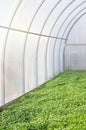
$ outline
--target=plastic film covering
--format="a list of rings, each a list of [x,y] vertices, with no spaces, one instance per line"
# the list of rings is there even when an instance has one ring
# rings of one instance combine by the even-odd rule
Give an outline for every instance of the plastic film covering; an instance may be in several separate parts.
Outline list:
[[[72,42],[75,36],[73,32],[72,33],[72,29],[78,22],[86,13],[86,1],[84,0],[30,0],[0,0],[0,106],[1,106],[13,100],[27,92],[28,92],[47,81],[56,76],[61,72],[64,71],[64,61],[65,57],[64,56],[66,42],[67,43],[71,41]]]

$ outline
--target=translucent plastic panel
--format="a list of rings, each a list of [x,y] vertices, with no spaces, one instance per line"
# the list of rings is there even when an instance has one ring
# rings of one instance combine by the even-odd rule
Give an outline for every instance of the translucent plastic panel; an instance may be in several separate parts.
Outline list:
[[[48,79],[50,79],[54,77],[54,64],[53,59],[54,61],[53,56],[53,50],[55,39],[52,39],[50,38],[47,44],[48,44],[47,47],[48,45],[47,50],[47,73]]]
[[[86,45],[79,45],[75,44],[77,45],[73,45],[69,44],[71,45],[67,45],[65,49],[65,70],[86,70],[86,59],[85,61],[86,57]]]
[[[64,32],[62,37],[67,37],[68,34],[71,30],[73,26],[77,23],[78,23],[78,22],[82,16],[86,14],[86,8],[82,9],[83,10],[79,13],[77,13],[77,14],[71,21],[67,27],[65,31],[65,34]]]
[[[21,0],[0,0],[0,25],[5,26],[9,26],[10,23],[13,16],[18,5],[20,1]]]
[[[36,64],[36,53],[38,41],[39,36],[32,35],[28,35],[28,38],[25,50],[25,90],[26,92],[31,90],[35,88],[37,84],[36,79],[37,75]]]
[[[57,18],[55,22],[53,27],[52,32],[51,34],[55,36],[57,36],[59,30],[61,26],[64,26],[62,24],[64,20],[66,20],[67,17],[73,9],[77,6],[78,6],[79,3],[76,1],[69,1],[69,3],[65,6],[61,12],[61,13],[58,18],[58,16],[55,18]],[[60,31],[61,34],[63,31]],[[60,35],[59,37],[61,37]],[[62,5],[62,7],[63,7],[63,6]],[[68,24],[68,23],[67,22],[67,24]]]
[[[86,44],[86,15],[84,15],[73,28],[71,31],[70,36],[69,34],[68,42],[66,43],[73,44]]]
[[[55,1],[52,0],[48,1],[50,0],[46,0],[38,12],[32,24],[30,31],[33,32],[40,33],[44,23],[46,20],[46,19],[48,16],[51,10],[55,4],[56,2],[57,4],[58,0],[53,0]],[[45,12],[46,12],[46,13],[45,14]]]
[[[84,3],[80,5],[82,6],[80,6],[75,10],[74,9],[72,10],[73,12],[72,13],[70,12],[67,17],[66,20],[62,26],[62,27],[59,32],[59,37],[63,37],[62,36],[65,30],[65,32],[68,32],[64,29],[68,28],[69,24],[71,23],[72,19],[74,19],[75,16],[76,18],[79,13],[80,15],[80,12],[84,11],[85,5],[86,3],[81,2]],[[76,7],[77,7],[77,6],[76,5]],[[71,14],[70,15],[70,13],[71,13]],[[74,11],[73,11],[73,10],[74,10]]]
[[[50,34],[51,30],[52,31],[54,27],[54,25],[59,19],[62,15],[63,13],[64,15],[64,10],[71,2],[71,0],[67,0],[65,3],[65,0],[62,1],[55,7],[51,13],[51,14],[48,19],[45,25],[43,30],[43,34],[50,35],[48,34],[55,36],[54,32],[55,33],[58,31],[59,25],[57,29],[56,27],[57,31],[56,30],[52,32],[54,33]],[[61,19],[59,23],[61,24],[62,23]],[[54,6],[55,6],[55,5],[54,4]],[[52,26],[49,26],[50,25]]]
[[[67,15],[64,19],[63,21],[62,19],[62,23],[60,27],[59,28],[58,33],[57,33],[60,38],[62,35],[62,34],[67,26],[71,20],[77,13],[78,12],[85,7],[86,1],[82,0],[84,1],[79,1],[81,2],[77,1],[76,0],[76,4],[74,4],[75,2],[74,2],[66,13],[67,13]]]
[[[25,34],[22,34],[24,33],[14,31],[10,31],[9,34],[7,41],[5,55],[5,94],[6,102],[10,101],[21,95],[23,92],[23,51],[25,39]]]
[[[3,29],[0,28],[0,106],[3,105],[5,96],[4,93],[5,87],[4,89],[3,82],[3,75],[4,77],[3,72],[3,52],[5,43],[6,33],[7,35],[7,30]]]
[[[42,2],[44,0],[34,0],[36,1],[32,0],[27,1],[29,0],[23,0],[18,10],[17,11],[17,12],[13,20],[12,25],[12,26],[10,27],[15,28],[22,30],[26,30],[27,31],[31,23],[35,13],[36,13],[36,12],[38,8]]]
[[[55,26],[54,29],[57,29],[57,35],[59,35],[59,33],[62,34],[63,30],[62,30],[62,27],[64,29],[65,28],[65,25],[64,24],[66,23],[66,24],[68,24],[68,21],[67,21],[69,16],[69,21],[70,21],[71,14],[72,15],[72,17],[75,15],[75,13],[78,10],[78,8],[80,8],[81,7],[81,5],[85,5],[86,3],[84,0],[80,1],[79,0],[75,0],[71,5],[69,5],[69,7],[67,7],[67,9],[64,11],[64,13],[60,16],[60,19],[58,21]],[[72,14],[73,14],[73,15]],[[64,27],[63,26],[64,26]],[[60,31],[60,32],[59,31]],[[60,36],[59,36],[60,37]]]
[[[42,84],[47,80],[46,77],[46,72],[47,74],[46,69],[46,60],[45,62],[46,58],[46,51],[47,39],[49,39],[45,37],[41,37],[39,44],[38,55],[38,85]]]
[[[60,61],[59,63],[60,59],[59,53],[60,51],[59,52],[60,46],[60,41],[62,40],[57,40],[56,43],[55,49],[53,50],[54,52],[54,74],[55,76],[59,74],[60,70]]]

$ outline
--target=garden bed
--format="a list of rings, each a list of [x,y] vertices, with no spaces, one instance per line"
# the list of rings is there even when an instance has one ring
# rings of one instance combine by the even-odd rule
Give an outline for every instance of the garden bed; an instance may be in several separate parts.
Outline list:
[[[86,130],[86,73],[85,71],[75,72],[71,71],[69,72],[65,72],[60,74],[55,78],[31,92],[22,97],[17,101],[6,108],[1,112],[0,113],[0,130]]]

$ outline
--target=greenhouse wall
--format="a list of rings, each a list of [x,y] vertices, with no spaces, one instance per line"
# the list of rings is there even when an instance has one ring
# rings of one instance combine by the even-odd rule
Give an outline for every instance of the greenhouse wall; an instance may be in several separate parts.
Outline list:
[[[58,75],[59,73],[65,71],[64,64],[65,45],[71,41],[74,41],[71,39],[76,39],[76,35],[72,31],[79,21],[83,18],[85,18],[86,10],[86,1],[84,0],[30,0],[0,0],[0,106],[1,106],[32,90],[38,86],[44,83]],[[83,28],[79,25],[79,29]],[[79,33],[78,29],[76,33]],[[73,42],[70,43],[74,44]]]

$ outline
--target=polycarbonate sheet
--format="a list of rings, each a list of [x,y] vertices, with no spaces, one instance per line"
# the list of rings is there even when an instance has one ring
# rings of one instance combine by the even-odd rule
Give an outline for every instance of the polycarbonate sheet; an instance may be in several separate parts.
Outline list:
[[[72,44],[86,44],[86,15],[84,15],[73,28],[71,31],[70,35],[69,35],[67,43]]]
[[[55,36],[56,35],[61,23],[62,23],[62,19],[61,18],[63,18],[64,19],[64,14],[66,16],[67,14],[65,14],[66,11],[68,7],[70,7],[72,4],[71,3],[73,3],[74,1],[71,1],[72,0],[66,1],[66,4],[65,1],[63,1],[59,4],[59,6],[57,6],[57,8],[55,8],[55,10],[54,9],[50,17],[52,17],[52,22],[51,22],[51,26],[48,26],[48,29],[47,29],[49,31],[49,27],[52,27],[50,28],[50,32],[49,33],[50,33],[50,35],[52,35]],[[52,16],[56,16],[56,17],[54,17],[54,20]],[[57,16],[54,13],[56,13],[57,14]],[[57,12],[58,12],[58,13]],[[68,13],[68,12],[67,12]],[[54,15],[53,14],[54,14]]]
[[[70,9],[69,7],[67,12],[66,10],[66,15],[64,16],[66,16],[62,21],[61,26],[59,26],[58,34],[59,38],[60,36],[61,38],[64,31],[65,30],[72,19],[74,16],[75,18],[75,15],[79,12],[84,8],[85,8],[86,4],[86,1],[82,0],[84,1],[82,1],[78,2],[80,1],[76,1],[71,5]],[[76,2],[76,3],[75,4],[75,2]],[[65,13],[64,12],[64,14],[65,14]],[[58,26],[58,23],[57,24]]]
[[[7,26],[8,27],[10,23],[16,9],[20,1],[21,0],[0,0],[0,26]]]
[[[59,38],[56,42],[56,46],[54,42],[55,47],[54,45],[55,49],[54,47],[54,76],[57,76],[60,72],[60,61],[59,63],[60,59],[59,53],[60,51],[60,46],[61,40]]]
[[[55,1],[50,0],[52,1],[46,0],[45,1],[40,9],[36,15],[33,22],[31,27],[30,30],[32,32],[40,33],[43,26],[50,12],[55,4],[56,3],[60,0],[53,0]],[[46,13],[45,14],[45,12],[46,12]]]
[[[59,54],[59,72],[63,72],[64,70],[64,53],[65,45],[65,41],[63,39],[60,43]]]
[[[36,65],[36,60],[37,62],[36,55],[38,40],[39,36],[33,35],[28,35],[28,37],[25,49],[25,61],[24,59],[25,63],[24,61],[25,67],[25,78],[24,76],[25,80],[25,92],[29,91],[33,89],[37,86],[37,80],[36,79],[37,73],[36,68],[37,70]]]
[[[27,31],[33,19],[36,12],[43,0],[34,0],[36,1],[32,0],[28,1],[29,0],[23,0],[20,5],[14,18],[12,23],[11,27],[14,28],[22,30]]]
[[[70,31],[70,28],[71,30],[74,24],[75,26],[75,22],[76,23],[80,20],[81,16],[83,16],[86,12],[86,7],[83,8],[76,13],[75,16],[73,16],[67,25],[63,32],[61,37],[65,37],[63,38],[67,37],[67,36]]]
[[[73,18],[73,16],[74,16],[78,9],[78,7],[81,3],[82,5],[82,9],[84,5],[85,7],[86,2],[85,4],[85,1],[80,1],[82,2],[75,0],[77,1],[69,1],[69,2],[63,9],[59,16],[60,17],[56,17],[58,18],[56,19],[52,30],[51,35],[54,35],[55,37],[55,35],[59,37],[62,37],[62,34],[65,28],[68,24],[70,21],[69,17],[70,19],[71,14]],[[75,11],[76,6],[77,8]],[[68,16],[69,18],[67,18]],[[69,19],[69,21],[67,20]]]
[[[66,46],[65,51],[65,70],[86,70],[86,59],[85,61],[86,55],[86,45],[81,45],[83,44],[79,45],[75,44],[75,45],[70,44]]]
[[[47,18],[46,17],[46,22],[43,29],[42,33],[48,35],[49,35],[50,32],[52,27],[53,27],[54,24],[56,19],[59,15],[63,9],[64,7],[65,6],[64,3],[65,3],[64,0],[62,2],[61,0],[55,4],[54,5],[49,14]],[[64,6],[62,6],[63,4]],[[57,12],[58,12],[58,13],[57,14]],[[50,25],[52,26],[49,26]]]
[[[6,33],[7,35],[7,30],[5,29],[0,28],[0,106],[4,104],[4,97],[5,99],[4,91],[5,89],[3,85],[3,75],[4,77],[3,72],[3,52],[5,43]]]
[[[54,64],[53,59],[54,61],[53,56],[54,51],[53,53],[53,51],[55,39],[50,38],[47,44],[48,44],[47,47],[47,78],[50,79],[54,77]]]
[[[14,31],[10,31],[8,37],[6,44],[5,57],[4,61],[5,65],[5,76],[4,74],[5,82],[5,101],[6,103],[16,98],[22,94],[23,92],[23,86],[24,88],[23,83],[23,51],[25,39],[25,36],[26,34],[19,32]]]
[[[48,38],[46,37],[41,37],[40,40],[38,50],[38,85],[40,85],[44,83],[47,79],[46,74],[47,73],[46,70],[46,50],[47,42]]]

